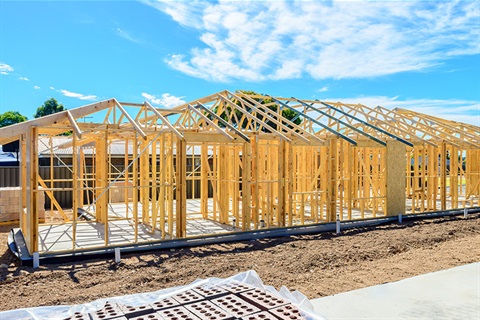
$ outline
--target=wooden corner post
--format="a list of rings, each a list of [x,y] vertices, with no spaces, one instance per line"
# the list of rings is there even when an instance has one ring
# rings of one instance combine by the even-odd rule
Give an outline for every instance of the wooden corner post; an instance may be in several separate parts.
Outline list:
[[[181,238],[186,237],[186,141],[183,139],[177,139],[176,158],[176,237]]]
[[[19,212],[20,212],[19,216],[20,228],[25,235],[27,231],[27,219],[26,215],[27,205],[28,204],[27,199],[27,187],[26,189],[27,181],[27,141],[26,134],[22,134],[20,137],[20,147],[21,159],[19,171],[19,179],[21,188],[20,195],[21,198],[19,202]]]
[[[26,161],[26,199],[27,203],[26,222],[26,231],[24,234],[28,249],[30,254],[38,251],[38,210],[37,206],[38,176],[38,128],[34,126],[27,132],[26,147],[26,157],[21,161]]]
[[[386,216],[395,216],[399,214],[405,214],[406,208],[406,190],[405,192],[406,184],[405,172],[406,164],[406,146],[402,142],[395,140],[387,140],[386,165]]]

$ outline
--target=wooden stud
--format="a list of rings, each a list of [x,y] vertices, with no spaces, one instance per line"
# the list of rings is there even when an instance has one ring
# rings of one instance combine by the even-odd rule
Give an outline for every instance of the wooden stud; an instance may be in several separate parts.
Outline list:
[[[158,200],[157,191],[158,186],[157,181],[158,181],[157,172],[157,140],[152,144],[151,153],[151,167],[152,175],[150,180],[151,186],[151,192],[152,196],[151,201],[152,205],[151,206],[151,217],[152,217],[151,221],[152,229],[151,231],[153,234],[157,225],[158,211],[158,205],[157,198]]]
[[[232,198],[233,206],[233,215],[237,224],[240,223],[240,206],[239,208],[240,200],[240,182],[241,184],[240,177],[240,153],[241,147],[234,145],[233,148],[233,159],[234,157],[233,166],[233,200]]]
[[[133,160],[134,162],[132,166],[133,190],[133,212],[134,234],[134,243],[138,243],[138,227],[139,223],[138,210],[138,195],[139,191],[138,186],[139,188],[138,181],[138,164],[137,160],[138,156],[138,146],[139,148],[137,133],[135,133],[132,149],[133,149]]]
[[[201,212],[204,219],[208,219],[208,196],[209,198],[208,192],[209,188],[208,169],[210,165],[208,155],[208,146],[206,143],[202,143],[201,152]]]
[[[167,171],[167,184],[169,187],[167,190],[167,197],[168,205],[167,203],[168,211],[168,234],[172,237],[174,236],[173,232],[174,222],[175,224],[174,215],[174,189],[176,189],[179,183],[178,181],[173,182],[175,177],[174,162],[174,141],[173,134],[168,134],[168,148],[167,167],[166,165]]]
[[[72,171],[73,181],[73,212],[72,235],[72,250],[76,250],[76,237],[77,225],[79,202],[80,198],[78,192],[79,192],[78,179],[78,169],[79,161],[77,153],[78,153],[77,144],[77,138],[80,137],[81,139],[81,134],[79,135],[77,134],[73,136],[73,148],[72,161],[73,161],[72,165],[73,173]],[[82,205],[83,208],[83,204]]]
[[[166,215],[165,217],[166,207],[167,202],[168,204],[168,200],[166,197],[166,193],[167,183],[166,179],[167,165],[168,165],[167,161],[167,157],[166,153],[168,152],[168,148],[166,148],[165,143],[165,133],[160,138],[160,155],[159,159],[160,177],[160,184],[159,182],[160,192],[159,196],[160,202],[160,227],[163,240],[166,236],[165,223]]]
[[[259,222],[259,215],[260,211],[259,208],[260,204],[259,193],[259,163],[260,157],[258,143],[258,136],[256,135],[251,139],[252,151],[252,178],[253,182],[252,187],[252,208],[253,206],[252,218],[255,228],[258,228]]]
[[[251,226],[251,202],[252,204],[251,195],[251,177],[252,155],[252,151],[251,144],[244,142],[242,150],[242,231],[250,230]]]
[[[132,190],[129,183],[130,177],[130,175],[129,170],[126,170],[124,177],[124,194],[125,214],[125,218],[128,219],[130,210],[129,201],[132,200],[129,196],[129,191],[133,191]],[[128,168],[129,164],[129,145],[130,141],[129,139],[125,139],[124,154],[124,168]]]

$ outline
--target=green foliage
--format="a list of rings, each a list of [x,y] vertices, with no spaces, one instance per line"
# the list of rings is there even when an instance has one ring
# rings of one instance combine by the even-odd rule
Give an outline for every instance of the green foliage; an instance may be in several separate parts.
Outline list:
[[[37,108],[37,110],[33,117],[37,118],[66,110],[63,105],[58,103],[56,99],[52,98],[50,99],[45,101],[43,105]]]
[[[23,116],[23,115],[16,111],[8,111],[0,115],[0,127],[3,127],[18,123],[23,122],[27,120],[27,117]]]
[[[45,101],[43,105],[37,108],[37,110],[34,116],[36,118],[42,117],[45,116],[63,111],[67,110],[66,109],[63,105],[58,103],[58,102],[55,98],[51,98],[51,99]],[[72,131],[68,131],[61,134],[59,135],[68,136],[72,135]]]
[[[244,129],[247,127],[249,118],[245,118],[241,123],[237,123],[237,120],[241,121],[243,114],[240,110],[235,110],[235,118],[232,114],[232,110],[231,106],[227,106],[219,116],[236,127]],[[271,113],[266,111],[267,108],[274,112],[278,112],[278,105],[270,98],[251,98],[264,106],[265,107],[256,106],[272,117]],[[298,125],[303,121],[297,116],[298,112],[285,108],[282,111],[282,117]],[[272,131],[277,129],[277,124],[262,115],[257,113],[256,116],[260,121],[265,123],[266,127],[262,127],[262,131],[267,132]],[[232,100],[236,105],[250,113],[252,113],[251,108],[247,107],[252,103],[247,99],[242,97],[240,100],[234,99]],[[239,92],[249,95],[259,95],[253,91],[239,90]],[[285,122],[281,122],[288,127],[291,128],[293,127]],[[213,112],[218,113],[216,108]],[[268,127],[272,128],[271,131]]]

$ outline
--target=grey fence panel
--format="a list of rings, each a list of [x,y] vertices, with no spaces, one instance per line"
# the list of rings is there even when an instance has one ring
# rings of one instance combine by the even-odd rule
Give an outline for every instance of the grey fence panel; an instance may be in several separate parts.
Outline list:
[[[16,187],[20,186],[19,173],[19,167],[7,166],[9,167],[0,167],[0,188],[11,187]],[[69,167],[61,166],[55,166],[53,169],[53,175],[54,179],[66,180],[65,181],[55,182],[53,187],[58,188],[72,188],[72,181],[73,177]],[[70,190],[64,190],[62,191],[54,191],[53,194],[60,206],[65,209],[72,208],[73,200],[73,192]],[[201,181],[199,180],[192,181],[188,179],[186,189],[187,199],[196,198],[200,198],[201,190]],[[50,184],[51,171],[49,166],[39,166],[39,172],[40,176],[46,183],[47,187],[51,187]],[[91,191],[85,190],[84,193],[85,204],[88,204],[88,199],[93,202],[93,195]],[[46,195],[45,198],[45,209],[49,210],[51,207],[51,199]],[[112,168],[112,172],[122,172],[125,167],[116,165],[116,169]],[[210,182],[208,188],[209,197],[213,197],[213,189]],[[93,168],[90,166],[85,168],[85,173],[91,173]],[[90,181],[88,187],[93,187],[92,181],[91,183]],[[194,189],[191,184],[196,184]],[[196,194],[192,194],[194,190]],[[156,170],[159,172],[160,168]]]
[[[17,167],[13,167],[7,166],[9,167],[0,167],[0,188],[11,187],[16,187],[20,186],[19,177],[19,168]]]

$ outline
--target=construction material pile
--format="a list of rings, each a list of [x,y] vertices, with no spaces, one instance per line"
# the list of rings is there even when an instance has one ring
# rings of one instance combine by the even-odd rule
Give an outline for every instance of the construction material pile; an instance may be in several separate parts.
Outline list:
[[[46,315],[50,318],[70,320],[181,320],[230,320],[237,319],[248,320],[267,319],[278,320],[324,319],[317,315],[313,314],[311,305],[304,295],[298,292],[292,293],[283,287],[279,292],[272,288],[264,286],[255,271],[249,271],[227,279],[210,279],[196,281],[190,285],[180,288],[174,288],[147,294],[142,294],[99,300],[90,304],[73,306],[60,312],[53,309],[51,314],[45,313],[47,307],[18,310],[17,314],[12,310],[0,316],[24,316],[23,311],[30,315],[30,319],[42,318]],[[35,309],[45,309],[39,313],[35,314]],[[154,295],[160,298],[154,300]]]

